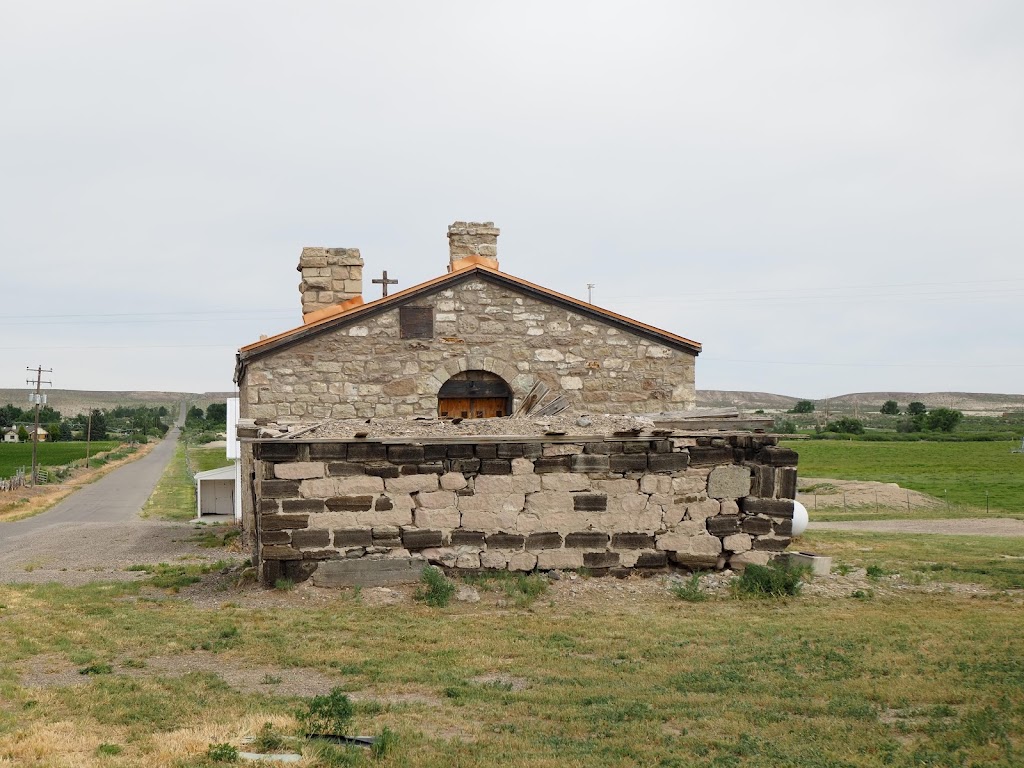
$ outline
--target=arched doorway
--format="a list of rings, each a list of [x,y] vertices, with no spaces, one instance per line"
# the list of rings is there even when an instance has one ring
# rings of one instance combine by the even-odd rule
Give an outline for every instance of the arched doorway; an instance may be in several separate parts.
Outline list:
[[[481,418],[502,417],[510,414],[513,400],[511,388],[501,377],[489,372],[480,370],[471,370],[454,375],[441,387],[438,396],[438,415],[443,418]]]

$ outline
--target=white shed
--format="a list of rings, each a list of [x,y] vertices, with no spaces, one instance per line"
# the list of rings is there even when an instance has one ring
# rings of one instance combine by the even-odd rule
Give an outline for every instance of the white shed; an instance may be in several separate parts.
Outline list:
[[[195,474],[197,501],[197,517],[201,518],[205,515],[221,515],[235,517],[235,487],[237,462],[227,466]]]

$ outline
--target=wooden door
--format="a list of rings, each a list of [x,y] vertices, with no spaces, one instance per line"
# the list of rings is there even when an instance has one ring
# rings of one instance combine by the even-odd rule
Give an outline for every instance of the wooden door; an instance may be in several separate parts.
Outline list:
[[[479,398],[439,398],[439,415],[443,418],[487,418],[502,417],[507,415],[507,398],[501,397],[483,397]]]

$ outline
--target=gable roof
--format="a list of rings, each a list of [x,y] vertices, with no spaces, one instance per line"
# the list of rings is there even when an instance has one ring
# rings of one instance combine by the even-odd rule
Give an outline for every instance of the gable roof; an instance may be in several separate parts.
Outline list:
[[[699,354],[702,348],[700,343],[568,296],[480,264],[475,264],[427,281],[374,301],[354,306],[339,305],[338,311],[322,310],[327,315],[301,326],[241,347],[237,355],[236,382],[245,362],[275,351],[291,346],[313,336],[360,321],[394,308],[423,295],[429,294],[474,277],[499,285],[509,287],[522,293],[655,341],[660,344],[695,355]]]

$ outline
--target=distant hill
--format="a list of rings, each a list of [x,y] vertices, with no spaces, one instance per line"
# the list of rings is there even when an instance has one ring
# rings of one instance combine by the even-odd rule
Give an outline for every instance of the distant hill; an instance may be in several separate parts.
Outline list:
[[[193,393],[154,391],[86,391],[43,388],[49,405],[66,417],[86,412],[92,409],[109,409],[122,405],[128,406],[143,405],[158,407],[162,405],[173,411],[181,401],[185,400],[204,409],[212,402],[221,402],[235,393]],[[0,389],[0,406],[10,403],[27,410],[29,406],[26,387],[17,389]]]
[[[701,407],[717,407],[732,406],[744,411],[762,410],[779,412],[791,409],[798,400],[809,399],[816,404],[816,410],[828,410],[835,413],[878,411],[886,400],[894,400],[904,409],[909,402],[920,401],[929,409],[941,407],[947,407],[978,415],[1000,414],[1007,411],[1024,409],[1024,394],[967,393],[963,392],[873,392],[845,394],[826,399],[801,398],[776,394],[756,392],[711,390],[697,390],[697,405]]]

